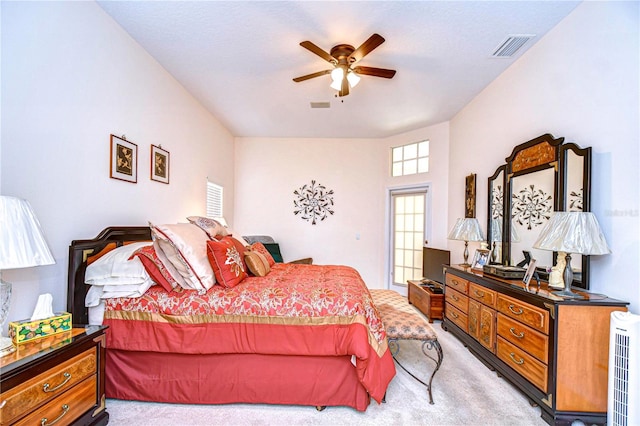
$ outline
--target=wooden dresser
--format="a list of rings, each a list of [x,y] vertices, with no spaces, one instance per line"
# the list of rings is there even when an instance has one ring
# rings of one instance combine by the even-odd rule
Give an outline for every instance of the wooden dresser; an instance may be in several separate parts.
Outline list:
[[[107,425],[109,417],[105,405],[104,376],[105,361],[104,336],[106,327],[98,326],[88,326],[19,345],[15,352],[0,358],[0,425],[36,425]]]
[[[541,415],[550,424],[568,424],[577,419],[587,424],[606,423],[607,397],[609,325],[611,311],[625,310],[628,303],[594,294],[582,292],[587,298],[583,300],[564,300],[549,292],[544,282],[539,290],[534,281],[528,290],[521,281],[502,280],[468,268],[453,265],[445,267],[445,313],[442,327],[456,336],[484,363],[514,384],[534,403],[541,407]]]

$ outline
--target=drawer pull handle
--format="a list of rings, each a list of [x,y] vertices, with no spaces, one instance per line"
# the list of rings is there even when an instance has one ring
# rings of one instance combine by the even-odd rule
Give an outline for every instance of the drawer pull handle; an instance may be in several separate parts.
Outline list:
[[[514,328],[512,326],[510,329],[511,334],[515,337],[519,339],[522,339],[524,336],[524,332],[516,333]]]
[[[453,300],[454,299],[455,301],[459,301],[460,300],[459,297],[458,298],[455,294],[451,294],[453,295],[451,296]]]
[[[63,404],[65,405],[62,405],[62,413],[56,419],[49,423],[47,418],[46,417],[41,419],[41,426],[48,426],[53,425],[56,423],[66,415],[69,410],[69,406],[67,404]]]
[[[53,388],[49,389],[50,385],[49,383],[45,383],[43,386],[43,392],[54,392],[64,386],[71,378],[71,374],[67,372],[66,371],[63,375],[65,379],[63,382]]]
[[[521,359],[517,360],[516,361],[515,354],[511,352],[509,355],[512,360],[517,364],[520,365],[524,364],[524,359],[520,358]]]
[[[455,319],[458,319],[459,317],[456,313],[452,311],[451,314]]]
[[[523,314],[524,311],[520,308],[519,307],[517,311],[515,310],[514,309],[514,305],[512,304],[511,303],[508,307],[511,312],[516,315],[520,315]]]
[[[474,294],[478,297],[484,297],[485,293],[477,290],[475,288],[474,290]]]

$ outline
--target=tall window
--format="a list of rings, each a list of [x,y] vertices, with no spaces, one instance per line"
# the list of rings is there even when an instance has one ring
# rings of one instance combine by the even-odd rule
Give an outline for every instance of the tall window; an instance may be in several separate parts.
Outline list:
[[[422,254],[426,233],[426,213],[427,191],[426,187],[410,191],[396,192],[391,192],[392,202],[392,236],[391,240],[392,246],[391,260],[393,277],[392,283],[396,285],[406,285],[409,279],[421,279],[423,275],[422,266]]]
[[[223,187],[214,183],[207,181],[206,213],[208,218],[218,218],[223,216]]]
[[[429,140],[419,142],[392,148],[392,177],[415,174],[418,173],[424,173],[429,171]]]

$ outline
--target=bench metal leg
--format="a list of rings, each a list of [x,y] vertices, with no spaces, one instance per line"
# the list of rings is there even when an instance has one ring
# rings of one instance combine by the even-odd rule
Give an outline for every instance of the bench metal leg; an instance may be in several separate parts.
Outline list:
[[[440,368],[443,358],[443,352],[441,346],[437,340],[438,339],[423,341],[422,344],[422,350],[423,354],[433,361],[435,362],[435,368],[430,376],[428,384],[423,381],[408,370],[400,363],[396,357],[400,350],[400,347],[398,339],[388,339],[389,348],[393,357],[395,362],[406,372],[417,381],[427,387],[429,398],[429,403],[434,404],[432,393],[432,385],[433,377]],[[435,351],[436,355],[435,357],[431,355],[429,351]]]

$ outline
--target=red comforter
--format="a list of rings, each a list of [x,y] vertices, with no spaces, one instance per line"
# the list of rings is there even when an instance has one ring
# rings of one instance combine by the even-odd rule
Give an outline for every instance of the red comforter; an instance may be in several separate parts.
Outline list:
[[[380,402],[389,383],[395,374],[395,368],[388,348],[384,328],[369,292],[357,271],[351,267],[287,264],[275,264],[267,277],[249,277],[230,290],[217,285],[202,295],[196,291],[166,292],[161,286],[153,286],[143,297],[107,299],[104,324],[109,326],[106,347],[125,350],[198,354],[244,353],[327,356],[354,355],[359,379],[372,398]]]

